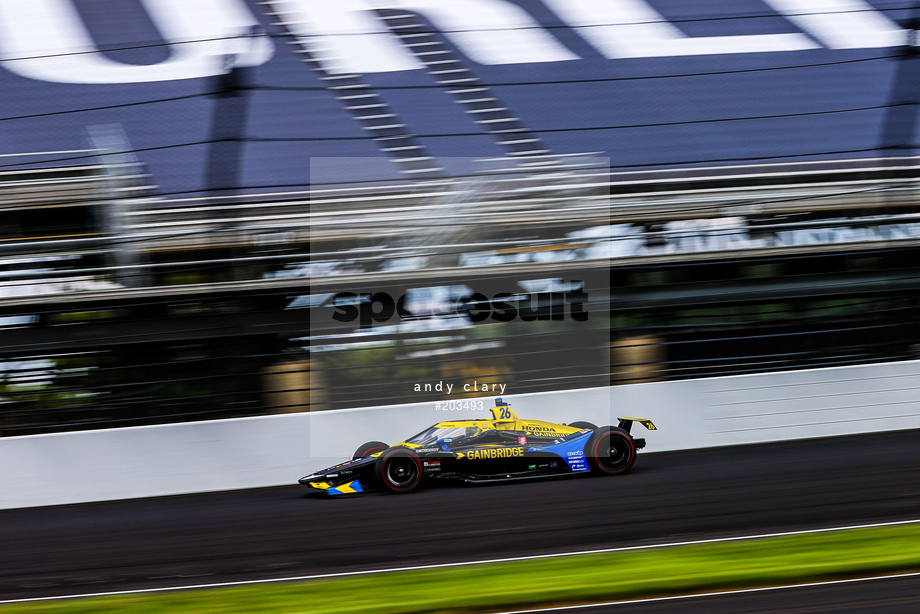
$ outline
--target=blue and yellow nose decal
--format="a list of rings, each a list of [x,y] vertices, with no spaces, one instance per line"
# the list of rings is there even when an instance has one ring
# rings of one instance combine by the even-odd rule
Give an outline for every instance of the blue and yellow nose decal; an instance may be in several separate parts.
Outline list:
[[[355,493],[364,492],[358,480],[356,479],[344,484],[336,486],[333,486],[325,482],[309,482],[310,486],[317,489],[324,490],[329,495],[350,494]]]

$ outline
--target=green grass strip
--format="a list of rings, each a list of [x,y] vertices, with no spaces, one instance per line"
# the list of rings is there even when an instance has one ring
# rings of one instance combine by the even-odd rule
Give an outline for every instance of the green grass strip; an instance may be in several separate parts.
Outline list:
[[[603,601],[786,584],[920,570],[920,523],[883,527],[565,557],[260,585],[0,605],[0,614],[94,614],[233,613],[288,614],[308,612],[315,614],[354,614],[474,612]]]

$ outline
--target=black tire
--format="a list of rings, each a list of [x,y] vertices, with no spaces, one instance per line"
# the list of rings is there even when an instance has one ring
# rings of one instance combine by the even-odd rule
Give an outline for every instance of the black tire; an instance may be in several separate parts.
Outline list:
[[[367,457],[376,452],[381,452],[389,447],[388,445],[383,442],[376,441],[372,441],[364,444],[357,449],[353,455],[353,459],[358,459]]]
[[[589,439],[584,448],[585,457],[592,472],[601,475],[612,475],[626,472],[631,468],[636,458],[636,447],[630,435],[622,429],[615,427],[604,427],[595,431]]]
[[[567,425],[567,426],[580,429],[586,429],[597,430],[597,426],[589,422],[580,421],[576,421]]]
[[[378,457],[375,467],[375,475],[378,483],[383,489],[393,493],[401,494],[410,492],[418,486],[422,477],[422,462],[416,453],[409,449],[397,447],[387,449]]]

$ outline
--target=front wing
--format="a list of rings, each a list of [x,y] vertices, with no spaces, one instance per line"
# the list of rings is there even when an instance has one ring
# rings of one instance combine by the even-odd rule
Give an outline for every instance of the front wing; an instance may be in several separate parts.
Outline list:
[[[373,483],[372,473],[377,459],[372,457],[358,459],[350,460],[300,478],[299,483],[309,488],[331,496],[335,495],[360,493],[365,491],[365,485]]]

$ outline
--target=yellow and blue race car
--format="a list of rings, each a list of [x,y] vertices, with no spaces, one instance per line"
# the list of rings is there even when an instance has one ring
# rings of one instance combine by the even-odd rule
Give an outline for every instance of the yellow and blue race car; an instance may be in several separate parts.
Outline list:
[[[548,476],[585,474],[612,475],[626,472],[632,467],[638,450],[645,446],[645,440],[631,436],[631,427],[636,421],[652,431],[657,429],[649,419],[621,417],[617,427],[608,426],[600,427],[584,422],[575,422],[567,425],[535,420],[520,419],[512,411],[508,403],[499,398],[491,411],[492,419],[455,420],[440,422],[401,443],[391,446],[377,440],[360,446],[351,460],[301,478],[298,483],[329,495],[352,494],[376,487],[394,493],[409,493],[427,480],[455,480],[471,483],[522,480]]]

